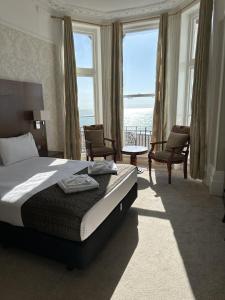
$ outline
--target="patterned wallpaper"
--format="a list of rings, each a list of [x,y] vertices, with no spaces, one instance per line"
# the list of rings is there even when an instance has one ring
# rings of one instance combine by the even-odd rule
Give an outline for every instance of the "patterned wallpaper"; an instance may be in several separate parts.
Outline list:
[[[44,41],[19,31],[0,24],[0,78],[7,79],[41,83],[43,87],[44,109],[49,111],[51,120],[47,121],[46,120],[48,148],[51,150],[59,150],[63,149],[62,109],[60,93],[57,75],[59,73],[57,69],[59,65],[57,62],[57,47],[52,43]]]

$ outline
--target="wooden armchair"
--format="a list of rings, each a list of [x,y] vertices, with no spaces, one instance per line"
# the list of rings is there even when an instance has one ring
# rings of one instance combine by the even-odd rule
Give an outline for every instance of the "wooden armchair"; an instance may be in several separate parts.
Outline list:
[[[187,179],[187,164],[189,151],[190,141],[190,127],[186,126],[182,126],[174,125],[169,136],[168,141],[163,141],[150,143],[151,145],[151,149],[148,155],[149,165],[149,172],[151,175],[151,170],[152,160],[163,163],[167,163],[168,175],[168,183],[171,184],[171,180],[172,164],[178,164],[183,163],[184,178]],[[161,144],[163,145],[166,144],[165,150],[161,151],[154,151],[156,145]]]
[[[97,125],[83,126],[84,130],[85,141],[86,147],[86,157],[88,162],[90,156],[91,161],[93,161],[95,156],[96,157],[103,157],[106,159],[107,156],[113,156],[114,162],[116,162],[116,153],[115,140],[107,138],[104,137],[104,128],[102,124]],[[112,146],[113,147],[107,147],[105,143],[105,141],[111,142]]]

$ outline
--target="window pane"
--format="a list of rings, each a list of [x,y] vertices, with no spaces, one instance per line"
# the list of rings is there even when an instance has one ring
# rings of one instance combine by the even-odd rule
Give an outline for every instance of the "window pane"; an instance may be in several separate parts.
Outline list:
[[[124,87],[124,94],[151,93],[155,93],[155,87],[156,65],[157,42],[158,38],[158,28],[153,30],[147,30],[143,31],[126,33],[123,42],[123,65]]]
[[[77,78],[78,92],[78,102],[80,118],[80,126],[86,125],[90,125],[95,124],[95,119],[94,98],[94,84],[93,77],[86,77],[78,76]]]
[[[142,128],[142,129],[146,127],[150,131],[152,127],[152,122],[154,105],[155,99],[151,97],[133,97],[131,98],[124,98],[124,126],[127,127],[134,129],[137,126]]]
[[[198,28],[198,19],[194,19],[193,26],[193,34],[192,49],[192,59],[195,59],[196,48],[197,44]]]
[[[76,64],[77,68],[93,68],[93,41],[91,36],[87,34],[79,33],[74,32],[73,36],[74,38],[75,50]]]
[[[124,96],[129,95],[131,97],[124,97],[124,118],[125,140],[125,144],[130,144],[132,139],[131,137],[136,137],[132,143],[143,145],[147,142],[147,138],[149,138],[149,133],[152,127],[152,121],[155,98],[154,96],[155,92],[156,68],[158,33],[158,29],[151,29],[135,32],[127,32],[123,41],[123,60]],[[137,94],[153,94],[153,96],[140,96],[136,97]]]

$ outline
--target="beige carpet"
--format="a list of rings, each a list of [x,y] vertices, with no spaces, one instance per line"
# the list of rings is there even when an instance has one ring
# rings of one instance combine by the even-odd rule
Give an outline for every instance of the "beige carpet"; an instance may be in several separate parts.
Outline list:
[[[225,225],[221,222],[224,212],[222,199],[209,196],[206,188],[200,183],[189,180],[185,182],[178,172],[173,176],[173,183],[170,187],[167,183],[167,173],[162,170],[153,173],[153,183],[149,184],[148,171],[139,176],[139,196],[133,207],[129,212],[125,221],[93,263],[87,270],[68,272],[63,265],[16,249],[0,249],[0,300],[6,300],[61,299],[72,300],[82,299],[86,300],[117,299],[142,299],[159,300],[182,299],[225,300]]]

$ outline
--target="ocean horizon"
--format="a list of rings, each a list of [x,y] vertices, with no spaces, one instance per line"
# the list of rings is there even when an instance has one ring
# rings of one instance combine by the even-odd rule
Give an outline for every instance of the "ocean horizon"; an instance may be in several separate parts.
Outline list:
[[[133,126],[134,127],[142,128],[143,130],[146,126],[148,130],[152,128],[153,114],[153,109],[155,108],[148,108],[150,107],[144,108],[139,108],[134,107],[130,108],[124,108],[124,128],[128,126],[131,130]],[[95,120],[93,116],[93,112],[90,110],[80,110],[80,126],[82,127],[85,125],[90,125],[95,124]]]

